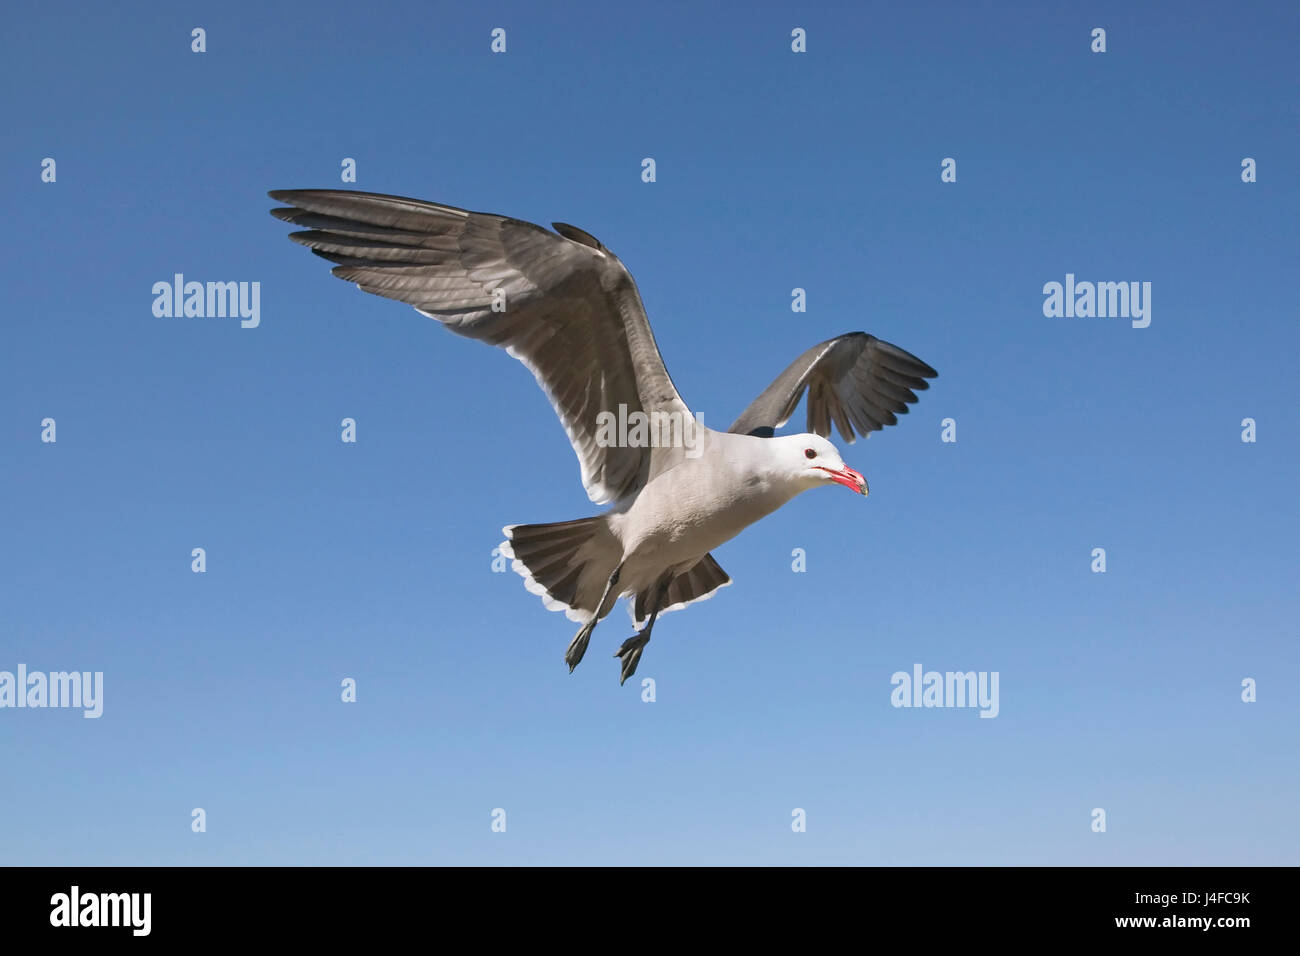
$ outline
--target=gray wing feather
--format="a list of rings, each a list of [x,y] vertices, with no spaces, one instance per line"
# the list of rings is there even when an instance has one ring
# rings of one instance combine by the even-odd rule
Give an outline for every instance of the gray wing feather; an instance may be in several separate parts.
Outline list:
[[[763,391],[730,427],[729,432],[769,437],[788,421],[806,390],[808,394],[806,430],[828,438],[833,424],[847,443],[897,421],[897,414],[906,414],[909,405],[918,401],[915,392],[929,388],[927,380],[939,373],[914,355],[864,332],[853,332],[821,343],[804,352]]]
[[[371,293],[407,303],[461,335],[503,348],[529,368],[556,410],[578,458],[584,486],[594,503],[608,503],[638,490],[650,472],[653,448],[602,447],[597,441],[597,416],[604,410],[617,416],[620,403],[630,412],[670,411],[689,415],[663,363],[632,276],[615,256],[584,231],[558,223],[562,236],[528,222],[402,197],[341,190],[276,190],[268,194],[289,207],[270,210],[276,218],[305,228],[289,237],[336,264],[332,273]]]

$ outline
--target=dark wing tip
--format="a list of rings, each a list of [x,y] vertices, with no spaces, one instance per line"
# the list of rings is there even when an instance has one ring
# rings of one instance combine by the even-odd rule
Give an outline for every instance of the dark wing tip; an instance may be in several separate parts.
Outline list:
[[[898,362],[893,366],[898,371],[925,378],[935,378],[939,375],[935,369],[915,355],[891,343],[879,339],[873,336],[868,336],[874,343],[876,348]]]
[[[603,245],[593,236],[584,230],[566,223],[553,222],[552,226],[558,234],[565,238],[597,250],[604,251]]]
[[[294,204],[298,198],[313,192],[318,192],[318,190],[294,189],[274,189],[267,192],[268,197],[283,203]]]

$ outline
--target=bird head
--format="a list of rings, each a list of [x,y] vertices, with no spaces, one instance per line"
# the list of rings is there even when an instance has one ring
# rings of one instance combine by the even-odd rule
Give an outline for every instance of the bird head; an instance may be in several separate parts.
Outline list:
[[[864,496],[868,495],[868,485],[864,476],[844,463],[838,451],[830,441],[815,434],[800,434],[775,439],[783,443],[782,453],[783,463],[809,488],[833,482],[843,485]]]

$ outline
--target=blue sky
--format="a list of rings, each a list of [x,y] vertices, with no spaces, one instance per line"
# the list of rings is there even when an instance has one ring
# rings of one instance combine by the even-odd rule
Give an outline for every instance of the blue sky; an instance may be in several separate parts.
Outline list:
[[[0,669],[103,671],[105,714],[0,709],[0,862],[24,864],[1294,864],[1298,861],[1296,404],[1297,125],[1294,5],[1084,3],[733,6],[338,3],[171,5],[161,12],[52,3],[16,12],[3,40],[6,311],[0,351]],[[632,632],[621,608],[597,629],[588,658],[571,677],[560,659],[574,627],[490,564],[501,526],[593,514],[564,434],[530,375],[504,354],[445,333],[430,319],[337,281],[268,215],[267,188],[337,187],[342,158],[357,159],[357,187],[588,229],[621,256],[637,280],[668,366],[685,399],[714,427],[725,426],[802,349],[859,328],[922,356],[941,376],[901,424],[842,451],[872,484],[866,501],[838,489],[808,493],[716,553],[736,583],[712,600],[662,618],[637,675],[656,679],[655,703],[618,684],[613,649]],[[151,286],[179,272],[198,280],[260,282],[262,322],[153,316]],[[1000,713],[891,707],[891,674],[923,668],[1000,673]],[[1042,286],[1065,278],[1152,283],[1152,321],[1044,317]],[[342,417],[358,421],[357,444],[338,440]],[[507,53],[489,52],[492,28],[507,29]],[[790,52],[792,28],[807,29],[808,53]],[[957,182],[940,183],[942,158],[957,159]],[[1107,52],[1089,51],[1092,28],[1107,29]],[[340,702],[342,678],[357,680],[358,702]],[[207,53],[190,52],[192,28],[207,30]],[[808,312],[791,312],[792,288],[807,289]],[[206,548],[207,572],[190,572],[192,548]],[[1257,160],[1258,182],[1241,182],[1242,158]],[[1241,702],[1242,679],[1258,681],[1258,702]],[[194,807],[207,811],[207,833],[190,832]],[[1095,547],[1107,549],[1107,573],[1090,571]],[[940,442],[940,421],[952,417],[958,442]],[[792,809],[807,811],[807,833],[791,832]],[[640,181],[645,156],[657,160],[657,182]],[[57,443],[40,441],[45,417],[57,420]],[[57,181],[41,182],[42,158],[56,159]]]

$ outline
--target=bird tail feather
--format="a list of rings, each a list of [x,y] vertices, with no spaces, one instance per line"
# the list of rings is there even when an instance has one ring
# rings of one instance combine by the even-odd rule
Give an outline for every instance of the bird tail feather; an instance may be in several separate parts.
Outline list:
[[[709,598],[719,589],[731,584],[732,580],[709,552],[688,570],[676,575],[670,584],[659,612],[661,614],[677,610],[695,602]],[[635,626],[640,627],[649,617],[649,604],[654,590],[652,586],[637,594],[634,602],[629,602],[629,609]]]
[[[621,546],[610,530],[604,515],[554,523],[506,526],[503,530],[507,540],[499,546],[500,553],[512,560],[512,569],[524,578],[527,590],[540,596],[548,610],[564,611],[570,620],[585,623],[593,617],[608,580],[621,558]]]

